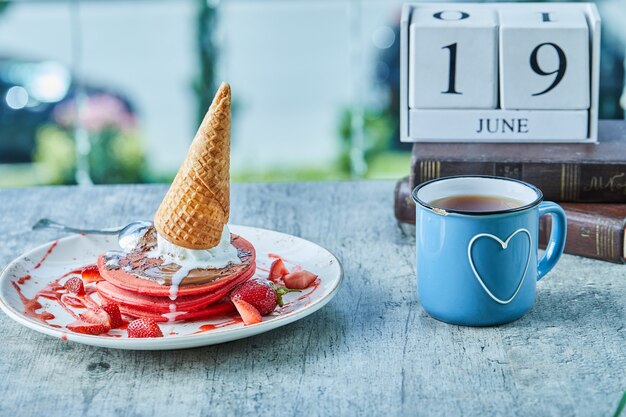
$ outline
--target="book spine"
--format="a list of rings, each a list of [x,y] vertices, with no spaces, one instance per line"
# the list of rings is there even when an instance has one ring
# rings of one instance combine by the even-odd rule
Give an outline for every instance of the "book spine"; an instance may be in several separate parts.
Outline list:
[[[412,161],[411,180],[411,185],[416,185],[429,180],[441,177],[459,175],[493,175],[519,179],[533,184],[541,189],[546,200],[565,202],[588,202],[621,203],[626,202],[626,164],[583,164],[523,163],[462,162],[427,160],[416,158]]]
[[[624,222],[617,219],[605,217],[596,213],[572,211],[566,209],[567,221],[567,239],[564,252],[570,254],[617,263],[624,263]],[[545,248],[549,236],[551,225],[550,216],[545,216],[540,219],[539,232],[539,247]]]
[[[399,223],[415,224],[416,220],[416,207],[411,195],[412,190],[409,178],[405,178],[397,181],[394,193],[394,214]]]
[[[624,252],[625,228],[624,221],[616,218],[603,216],[592,211],[584,212],[569,209],[565,207],[566,214],[568,218],[567,233],[567,239],[565,249],[565,253],[618,263],[625,263]],[[411,189],[409,178],[397,182],[394,198],[395,217],[398,222],[406,224],[415,224],[416,218],[415,205],[410,195]],[[540,219],[539,228],[539,244],[543,249],[547,242],[551,226],[550,216],[544,216]]]

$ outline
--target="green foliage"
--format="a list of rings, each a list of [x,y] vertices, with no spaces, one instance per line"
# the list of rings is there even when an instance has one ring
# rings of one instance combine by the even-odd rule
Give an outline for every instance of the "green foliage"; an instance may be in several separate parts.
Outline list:
[[[90,134],[91,149],[89,155],[90,175],[94,183],[99,184],[130,183],[144,182],[145,178],[144,167],[144,154],[140,137],[134,130],[121,131],[112,126]],[[50,174],[50,184],[70,184],[74,183],[76,156],[75,144],[69,132],[55,125],[48,125],[41,128],[37,134],[34,161],[45,166]]]
[[[8,0],[0,0],[0,14],[2,14],[10,4]]]
[[[380,179],[392,179],[396,180],[402,177],[409,175],[410,169],[411,154],[409,152],[391,151],[383,151],[371,157],[368,166],[367,178]]]
[[[391,142],[395,126],[391,117],[385,113],[370,110],[366,110],[364,115],[363,126],[365,144],[364,153],[365,160],[368,165],[379,155],[387,150]],[[350,173],[350,160],[349,156],[352,143],[352,111],[348,109],[343,112],[340,119],[339,132],[342,144],[339,163],[343,170]],[[368,166],[368,172],[366,176],[371,176],[371,170]]]
[[[49,174],[49,184],[66,184],[73,183],[76,159],[76,155],[74,143],[71,137],[66,132],[55,125],[47,125],[40,128],[37,133],[35,151],[33,157],[33,161],[41,164],[46,167]]]
[[[260,172],[236,172],[231,175],[232,182],[288,182],[311,181],[321,181],[344,180],[349,179],[349,174],[338,166],[332,165],[330,166],[317,168],[287,169],[268,170]]]
[[[100,133],[93,136],[91,142],[91,150],[89,154],[90,175],[94,183],[101,184],[132,183],[143,182],[143,167],[144,163],[143,152],[140,139],[134,131],[128,132],[119,132],[112,129],[106,129]]]

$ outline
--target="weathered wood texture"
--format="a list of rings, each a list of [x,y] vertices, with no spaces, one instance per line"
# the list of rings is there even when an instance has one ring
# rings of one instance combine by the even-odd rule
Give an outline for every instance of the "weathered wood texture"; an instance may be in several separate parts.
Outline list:
[[[281,329],[255,337],[216,346],[181,351],[139,352],[92,348],[47,337],[20,326],[1,314],[0,371],[0,415],[5,416],[72,416],[85,415],[120,416],[193,415],[320,416],[609,416],[626,386],[626,270],[623,266],[567,256],[539,286],[537,305],[528,315],[513,324],[492,328],[466,328],[443,324],[426,316],[415,297],[414,239],[403,236],[393,217],[393,182],[322,183],[234,185],[231,223],[264,227],[301,236],[326,246],[343,261],[346,277],[334,301],[316,314]],[[1,267],[24,251],[56,237],[54,232],[30,232],[29,226],[42,216],[81,226],[111,226],[151,217],[166,189],[162,186],[116,186],[87,188],[45,188],[21,190],[0,190]]]

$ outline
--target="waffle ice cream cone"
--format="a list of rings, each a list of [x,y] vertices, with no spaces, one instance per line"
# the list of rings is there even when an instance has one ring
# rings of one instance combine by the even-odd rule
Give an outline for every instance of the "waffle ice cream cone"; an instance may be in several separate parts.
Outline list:
[[[221,236],[229,217],[229,187],[231,92],[229,85],[222,82],[197,132],[184,161],[155,215],[154,224],[159,234],[173,244],[189,249],[199,250],[213,248],[220,242]]]

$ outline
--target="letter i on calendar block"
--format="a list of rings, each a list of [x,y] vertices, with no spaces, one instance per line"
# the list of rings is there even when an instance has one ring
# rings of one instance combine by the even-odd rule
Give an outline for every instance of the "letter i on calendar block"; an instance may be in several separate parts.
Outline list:
[[[496,11],[492,9],[460,5],[417,8],[413,11],[409,33],[409,107],[416,109],[443,109],[447,108],[486,109],[493,109],[497,107],[498,53],[498,28]]]
[[[589,33],[585,15],[580,10],[555,10],[549,11],[538,6],[528,10],[500,10],[500,63],[501,103],[503,109],[530,109],[586,110],[590,107]]]

